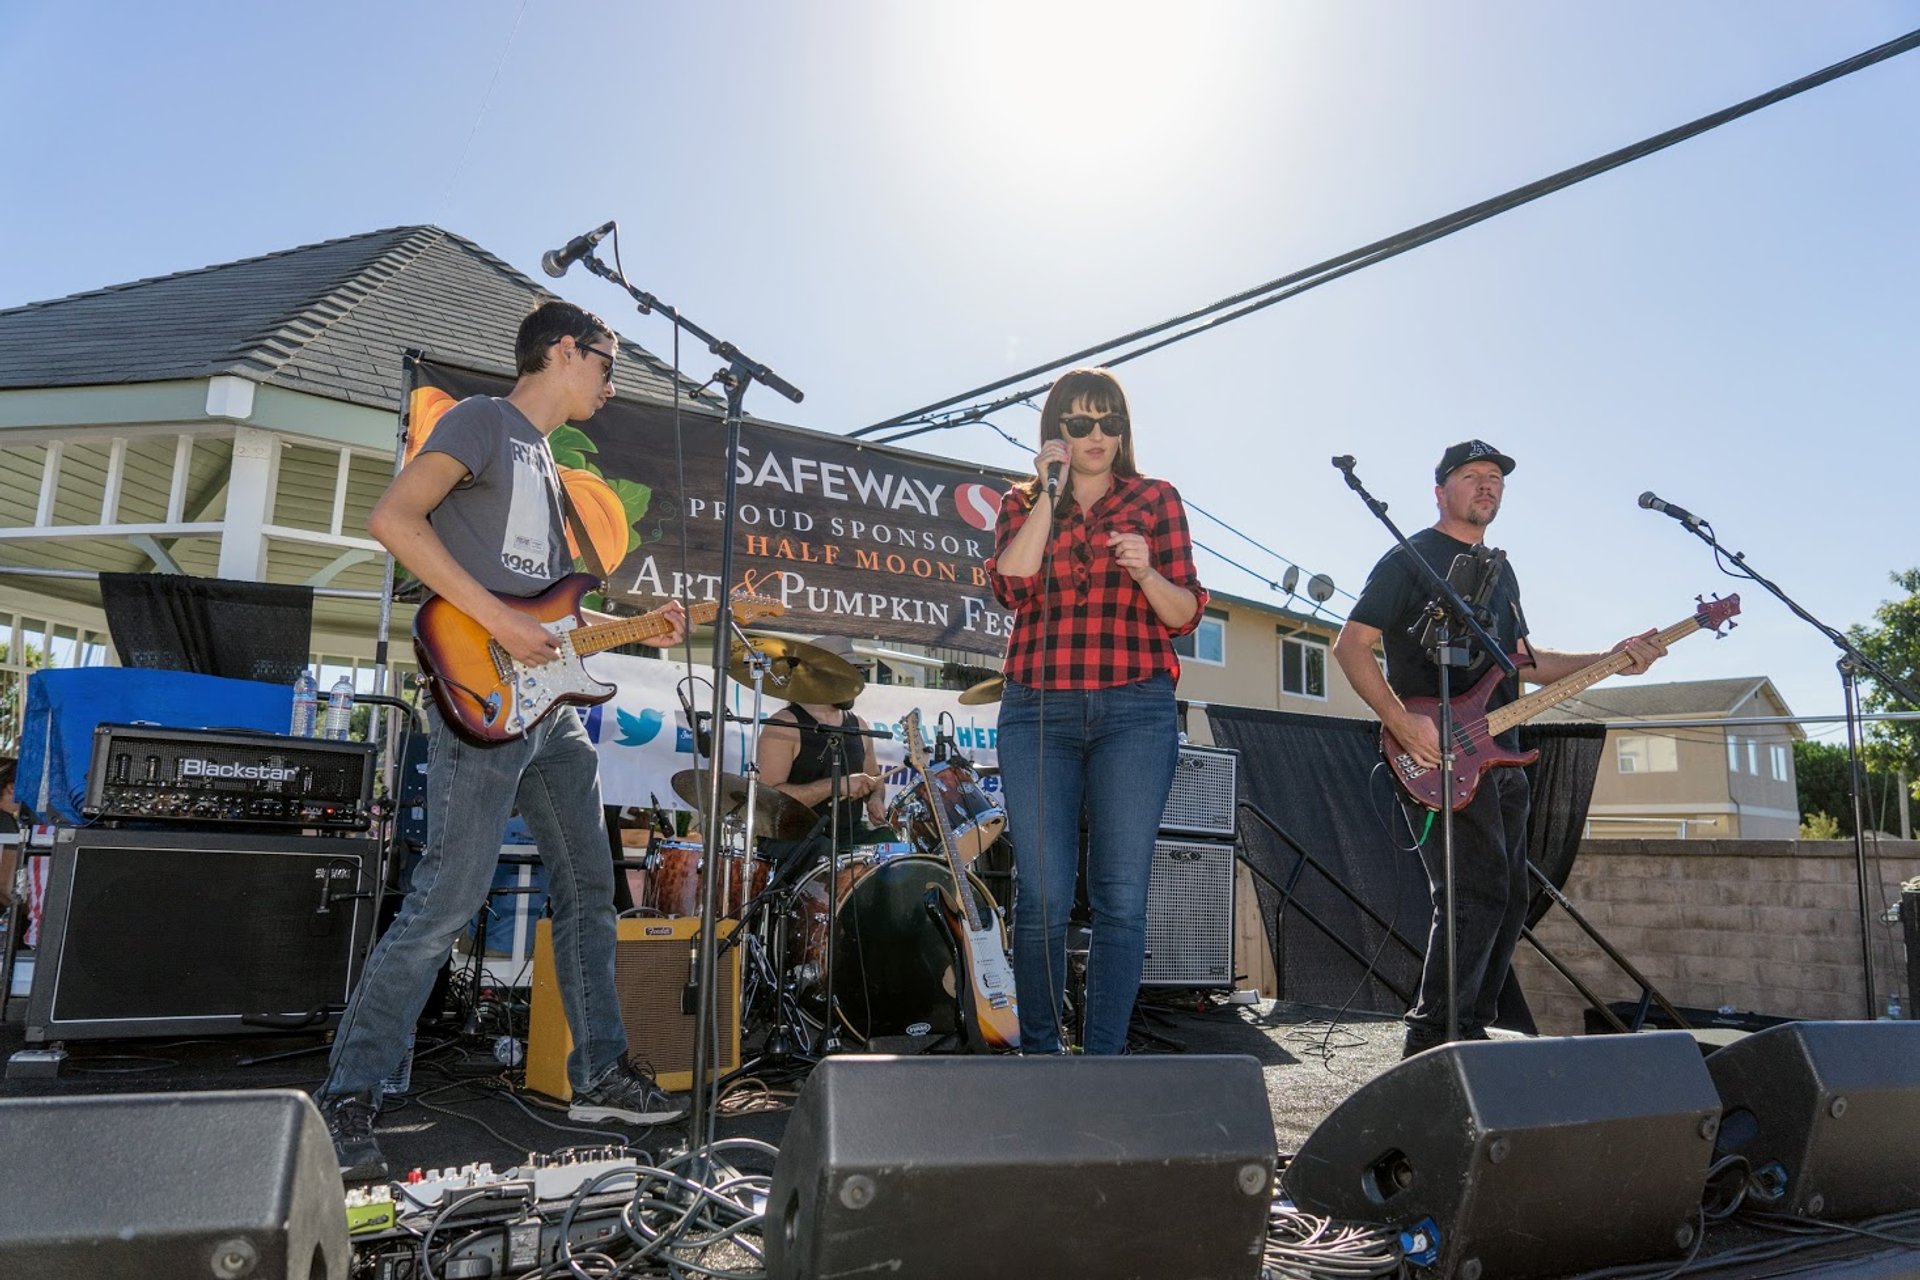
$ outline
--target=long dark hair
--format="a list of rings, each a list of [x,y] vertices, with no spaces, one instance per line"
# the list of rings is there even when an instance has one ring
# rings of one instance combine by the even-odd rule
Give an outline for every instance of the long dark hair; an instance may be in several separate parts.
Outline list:
[[[1102,413],[1117,413],[1129,416],[1129,429],[1120,437],[1113,463],[1113,472],[1120,477],[1134,477],[1140,474],[1135,460],[1133,432],[1124,390],[1110,370],[1099,367],[1084,367],[1067,371],[1053,384],[1042,407],[1039,430],[1039,444],[1042,448],[1049,440],[1065,438],[1061,422],[1076,401],[1084,401],[1088,407]],[[1025,487],[1030,497],[1037,493],[1038,481],[1029,481]]]

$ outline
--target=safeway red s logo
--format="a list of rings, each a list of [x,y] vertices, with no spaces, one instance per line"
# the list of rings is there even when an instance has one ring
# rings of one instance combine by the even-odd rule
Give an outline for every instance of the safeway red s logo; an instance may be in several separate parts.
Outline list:
[[[955,508],[959,516],[972,527],[984,531],[992,530],[996,522],[1003,495],[1001,491],[985,484],[975,483],[964,483],[956,486],[954,493]]]

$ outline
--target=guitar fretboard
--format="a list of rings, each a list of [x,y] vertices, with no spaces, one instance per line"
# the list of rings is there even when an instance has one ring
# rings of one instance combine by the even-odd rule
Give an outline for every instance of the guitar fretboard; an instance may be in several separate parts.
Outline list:
[[[569,635],[575,654],[587,656],[619,645],[638,642],[669,633],[672,628],[671,623],[654,611],[642,615],[576,628]],[[711,602],[700,602],[687,609],[689,625],[702,625],[717,616],[718,604]]]
[[[1486,730],[1489,736],[1495,737],[1585,690],[1605,678],[1623,670],[1632,663],[1632,658],[1623,651],[1610,655],[1591,665],[1522,697],[1488,714],[1486,718]],[[1660,640],[1668,645],[1700,629],[1702,624],[1698,615],[1692,615],[1658,633]]]

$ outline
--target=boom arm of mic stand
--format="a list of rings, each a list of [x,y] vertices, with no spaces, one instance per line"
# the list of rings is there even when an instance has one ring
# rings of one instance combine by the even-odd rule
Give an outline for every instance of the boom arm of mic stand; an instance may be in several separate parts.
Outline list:
[[[803,393],[768,367],[746,356],[732,342],[719,339],[684,317],[673,306],[663,306],[655,296],[630,284],[623,275],[609,267],[593,253],[587,253],[579,260],[586,269],[622,289],[633,299],[643,315],[659,309],[675,325],[706,345],[709,351],[727,361],[733,374],[759,382],[796,404],[803,400]]]

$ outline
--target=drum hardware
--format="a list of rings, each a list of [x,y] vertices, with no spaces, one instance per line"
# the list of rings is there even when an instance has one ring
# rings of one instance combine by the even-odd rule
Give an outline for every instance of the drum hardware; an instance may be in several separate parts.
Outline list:
[[[955,755],[942,762],[930,762],[924,777],[917,770],[887,810],[888,824],[909,839],[922,853],[943,856],[939,830],[930,806],[937,797],[961,861],[968,866],[1001,835],[1006,825],[1005,810],[980,785],[977,774],[965,758]]]
[[[972,685],[959,695],[958,702],[962,705],[985,705],[1000,701],[1004,694],[1005,676],[996,676]]]
[[[754,667],[759,666],[779,694],[791,702],[833,704],[854,700],[866,683],[858,668],[826,649],[799,641],[755,635],[750,641],[735,640],[728,674],[741,685],[754,682]]]
[[[757,787],[757,766],[748,766],[753,772],[745,776],[726,774],[719,777],[722,819],[741,821],[755,838],[789,840],[803,839],[811,830],[816,820],[814,812],[777,789]],[[678,771],[672,776],[671,785],[675,793],[698,810],[704,810],[711,784],[710,770],[703,767]]]

